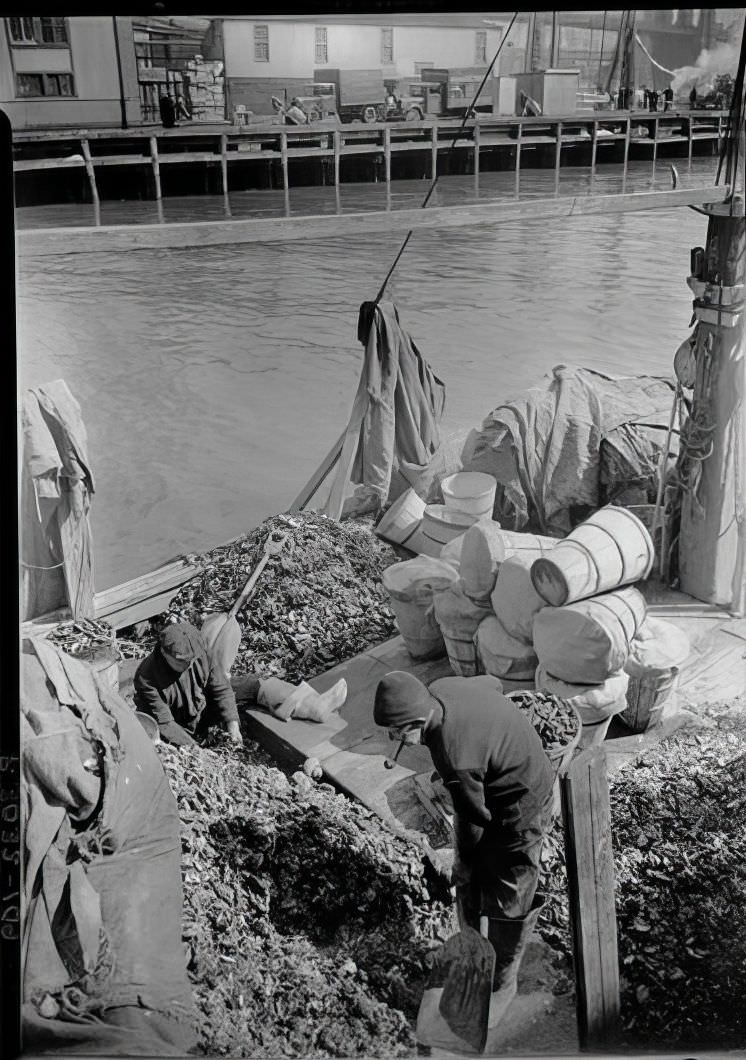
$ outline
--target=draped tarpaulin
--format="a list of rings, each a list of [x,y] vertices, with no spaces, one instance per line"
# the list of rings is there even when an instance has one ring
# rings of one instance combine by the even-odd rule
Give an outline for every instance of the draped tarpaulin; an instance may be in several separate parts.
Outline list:
[[[22,801],[24,826],[23,979],[23,1038],[25,1050],[120,1055],[182,1055],[194,1044],[192,1003],[181,940],[182,899],[180,825],[176,803],[155,749],[127,704],[88,667],[41,638],[29,638],[23,643],[21,707],[22,737]]]
[[[87,438],[79,405],[63,380],[56,380],[25,392],[22,411],[23,441],[21,541],[24,596],[22,617],[30,619],[68,605],[74,618],[95,617],[92,541],[88,515],[94,483],[87,451]]]
[[[673,383],[657,377],[611,377],[587,369],[558,365],[540,383],[522,396],[497,407],[467,439],[462,456],[464,470],[483,471],[494,476],[498,483],[494,516],[507,528],[562,536],[601,504],[601,442],[625,423],[664,426],[668,422],[674,390]]]
[[[351,416],[343,442],[339,465],[326,511],[335,518],[339,517],[346,489],[350,482],[365,487],[381,507],[390,497],[393,473],[398,472],[407,483],[413,484],[428,465],[440,442],[440,424],[445,404],[445,386],[434,373],[410,336],[402,327],[396,306],[391,302],[369,303],[361,305],[358,336],[365,347],[364,362]]]

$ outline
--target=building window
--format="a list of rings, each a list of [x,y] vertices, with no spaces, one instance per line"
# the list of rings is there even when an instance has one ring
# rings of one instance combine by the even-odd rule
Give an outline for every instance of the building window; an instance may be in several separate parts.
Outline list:
[[[486,64],[487,60],[487,31],[475,31],[475,65]]]
[[[328,62],[328,52],[327,27],[315,27],[315,65],[326,65]]]
[[[67,30],[64,17],[44,17],[40,18],[42,43],[68,44]]]
[[[254,58],[256,62],[269,62],[269,27],[267,24],[257,25],[254,25]]]
[[[13,17],[8,19],[11,41],[16,44],[68,45],[68,35],[65,17],[23,17]]]
[[[37,97],[74,96],[73,79],[71,74],[63,73],[44,74],[40,73],[28,74],[20,73],[16,75],[16,96],[24,98]]]
[[[393,64],[394,60],[393,28],[382,27],[381,32],[381,63],[388,65]]]

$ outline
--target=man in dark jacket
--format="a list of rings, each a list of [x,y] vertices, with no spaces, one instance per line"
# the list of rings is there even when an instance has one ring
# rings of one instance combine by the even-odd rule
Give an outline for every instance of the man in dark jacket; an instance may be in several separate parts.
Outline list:
[[[543,902],[537,892],[542,844],[551,819],[554,773],[536,731],[518,709],[502,694],[502,684],[492,676],[443,678],[428,687],[409,673],[395,671],[380,681],[375,695],[374,720],[401,744],[420,742],[428,747],[434,764],[454,803],[457,857],[454,879],[460,922],[480,931],[481,918],[487,918],[488,936],[497,954],[494,988],[500,995],[499,1002],[494,996],[490,1024],[497,1022],[515,993],[518,964]]]
[[[226,660],[207,643],[199,631],[189,622],[167,624],[161,631],[157,648],[138,666],[134,679],[136,709],[151,715],[158,723],[160,734],[166,741],[178,745],[191,745],[209,726],[223,723],[232,742],[242,744],[238,707],[262,706],[283,720],[295,717],[323,723],[346,699],[346,682],[342,679],[324,693],[318,693],[303,681],[298,687],[275,677],[261,679],[250,674],[229,679],[225,666]]]

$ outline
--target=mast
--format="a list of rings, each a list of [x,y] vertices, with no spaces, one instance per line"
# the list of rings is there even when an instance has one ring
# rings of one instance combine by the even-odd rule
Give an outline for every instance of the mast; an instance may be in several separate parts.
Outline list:
[[[744,283],[746,279],[746,220],[744,216],[746,149],[744,122],[746,99],[744,92],[745,30],[728,127],[719,169],[725,164],[725,182],[732,189],[729,202],[704,209],[709,217],[703,264],[699,274],[688,279],[695,296],[694,308],[697,324],[693,338],[694,382],[690,414],[682,431],[677,473],[682,492],[679,549],[680,589],[696,598],[742,614],[746,607],[746,347],[744,325]]]

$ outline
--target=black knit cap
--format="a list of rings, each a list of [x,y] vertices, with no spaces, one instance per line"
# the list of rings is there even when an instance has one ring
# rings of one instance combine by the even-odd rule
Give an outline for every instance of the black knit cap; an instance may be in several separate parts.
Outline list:
[[[191,623],[184,621],[166,625],[159,634],[159,642],[161,649],[174,659],[185,662],[190,662],[205,651],[205,646],[199,631]]]
[[[424,684],[410,673],[403,671],[393,671],[381,680],[377,686],[374,707],[374,719],[377,725],[386,728],[398,728],[428,717],[436,702]]]

